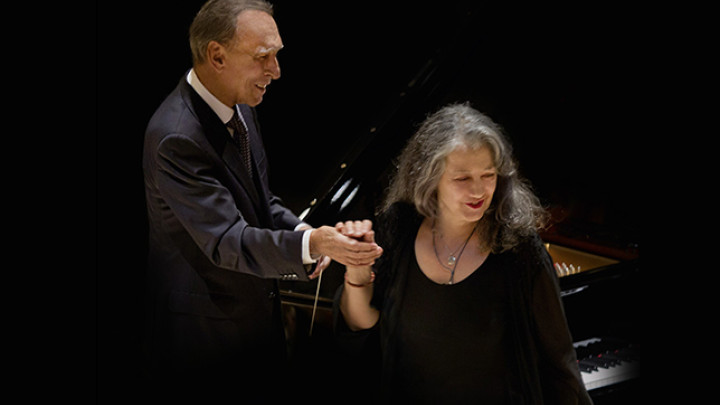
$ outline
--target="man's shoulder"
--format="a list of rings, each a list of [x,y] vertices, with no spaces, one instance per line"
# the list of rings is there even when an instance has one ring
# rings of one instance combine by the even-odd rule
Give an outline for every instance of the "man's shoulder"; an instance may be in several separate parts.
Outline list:
[[[189,99],[189,86],[184,86],[182,80],[171,93],[164,99],[150,118],[146,131],[146,137],[163,137],[169,134],[191,134],[199,131],[201,127],[196,115],[193,111],[192,104]]]

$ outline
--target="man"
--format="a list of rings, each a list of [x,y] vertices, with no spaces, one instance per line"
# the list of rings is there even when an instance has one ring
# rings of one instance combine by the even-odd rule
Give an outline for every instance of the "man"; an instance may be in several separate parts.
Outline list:
[[[149,122],[145,138],[143,162],[150,235],[149,246],[148,294],[150,307],[146,343],[151,375],[165,381],[216,384],[223,380],[247,386],[277,378],[278,368],[284,359],[285,351],[277,279],[308,280],[317,276],[333,259],[343,264],[360,265],[371,263],[383,252],[380,247],[343,236],[332,227],[324,226],[314,229],[303,223],[269,191],[267,175],[267,163],[254,109],[262,100],[269,84],[281,76],[277,56],[283,45],[272,12],[272,5],[260,0],[210,0],[199,11],[190,28],[190,43],[193,56],[193,67],[160,106]],[[307,273],[314,262],[318,262],[312,275]]]

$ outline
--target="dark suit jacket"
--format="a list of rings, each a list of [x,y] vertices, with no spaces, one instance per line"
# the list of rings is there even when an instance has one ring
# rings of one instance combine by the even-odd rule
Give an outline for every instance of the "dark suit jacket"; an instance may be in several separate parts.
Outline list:
[[[269,370],[284,358],[284,342],[277,279],[307,280],[307,274],[301,258],[302,232],[292,231],[301,221],[268,190],[267,161],[254,110],[246,105],[240,106],[250,137],[255,177],[250,178],[223,122],[182,77],[176,89],[164,100],[151,119],[146,130],[143,161],[149,228],[148,302],[149,306],[145,347],[149,356],[151,371],[161,375],[175,374],[224,375],[230,371],[234,375],[257,374],[259,366]]]

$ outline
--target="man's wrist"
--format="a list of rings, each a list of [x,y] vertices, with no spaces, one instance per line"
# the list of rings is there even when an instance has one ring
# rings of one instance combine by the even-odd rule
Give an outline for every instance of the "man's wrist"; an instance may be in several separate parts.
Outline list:
[[[311,236],[314,229],[311,228],[304,230],[302,241],[302,258],[303,264],[309,264],[316,263],[320,256],[320,255],[311,255],[310,242]]]

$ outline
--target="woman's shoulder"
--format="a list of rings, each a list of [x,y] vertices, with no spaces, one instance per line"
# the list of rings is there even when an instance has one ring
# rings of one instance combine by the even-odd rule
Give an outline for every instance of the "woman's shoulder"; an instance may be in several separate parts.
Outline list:
[[[376,233],[376,242],[385,250],[378,262],[378,268],[389,265],[393,267],[392,263],[396,263],[397,259],[402,256],[405,249],[413,241],[419,226],[422,221],[422,217],[417,212],[412,204],[402,202],[398,202],[393,204],[377,216],[375,225]]]
[[[537,232],[533,232],[529,234],[524,236],[519,239],[518,243],[513,250],[517,251],[520,254],[535,256],[542,255],[543,252],[548,252],[545,248],[544,244],[540,236]]]
[[[376,221],[378,231],[385,235],[392,236],[397,236],[398,232],[406,231],[411,228],[417,226],[422,222],[422,218],[412,204],[405,202],[396,202],[379,214]]]
[[[393,203],[386,209],[380,213],[379,217],[386,220],[396,218],[400,218],[407,219],[419,215],[413,204],[406,202],[402,201],[398,201]]]
[[[523,236],[514,247],[501,254],[518,266],[535,274],[539,272],[544,268],[548,266],[552,267],[552,261],[546,248],[539,234],[534,232],[530,234]]]

